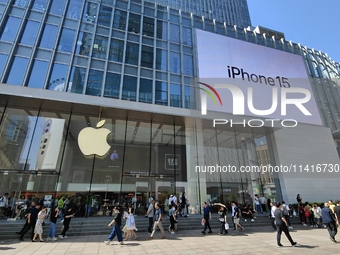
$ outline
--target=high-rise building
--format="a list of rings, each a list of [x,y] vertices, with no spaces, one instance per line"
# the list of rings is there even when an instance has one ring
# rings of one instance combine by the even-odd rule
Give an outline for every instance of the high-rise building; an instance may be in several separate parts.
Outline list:
[[[226,19],[216,11],[227,8],[214,7],[216,17],[211,17],[169,4],[135,0],[57,0],[0,0],[0,148],[2,155],[12,154],[0,159],[0,193],[8,192],[38,197],[43,194],[57,196],[64,194],[81,206],[77,215],[102,213],[101,204],[135,200],[141,214],[150,196],[163,202],[169,194],[186,192],[190,203],[190,213],[200,213],[200,204],[204,201],[227,203],[231,200],[252,203],[254,193],[264,193],[269,198],[293,202],[297,193],[303,194],[304,200],[317,201],[332,198],[332,193],[339,185],[332,174],[339,172],[339,159],[334,141],[338,140],[339,120],[339,65],[323,53],[285,40],[283,34],[272,30],[247,28],[250,23],[233,25],[236,21]],[[297,98],[302,105],[296,106],[283,97],[292,91],[305,94]],[[108,131],[107,143],[110,147],[106,155],[95,157],[90,154],[100,154],[98,149],[105,148],[105,139]],[[11,150],[4,138],[17,136],[15,146],[20,149]],[[196,0],[196,12],[210,9],[209,5]],[[235,89],[241,97],[234,101],[227,89]],[[246,1],[224,1],[236,11],[235,3],[246,3]],[[19,128],[9,125],[9,120],[23,123]],[[10,186],[11,180],[18,180],[16,187]],[[18,164],[9,163],[13,159],[19,160]],[[80,150],[79,143],[88,144]],[[322,179],[318,174],[322,166]],[[82,130],[86,130],[85,135],[79,135]]]

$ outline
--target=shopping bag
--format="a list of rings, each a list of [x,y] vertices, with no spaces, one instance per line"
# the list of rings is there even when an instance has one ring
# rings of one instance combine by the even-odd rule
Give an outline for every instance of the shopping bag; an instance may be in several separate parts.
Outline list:
[[[206,221],[203,217],[201,223],[203,226],[204,226],[206,222]]]
[[[225,230],[228,230],[229,228],[229,224],[227,223],[225,223]]]

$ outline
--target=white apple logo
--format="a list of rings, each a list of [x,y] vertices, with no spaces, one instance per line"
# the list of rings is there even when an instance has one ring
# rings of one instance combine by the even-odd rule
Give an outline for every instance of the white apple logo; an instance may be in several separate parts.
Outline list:
[[[107,138],[108,136],[111,132],[109,129],[105,128],[100,128],[105,124],[105,120],[104,120],[97,122],[96,128],[88,127],[85,128],[81,130],[78,136],[78,144],[81,151],[85,156],[96,155],[101,157],[105,155],[109,151],[111,147],[107,142]]]

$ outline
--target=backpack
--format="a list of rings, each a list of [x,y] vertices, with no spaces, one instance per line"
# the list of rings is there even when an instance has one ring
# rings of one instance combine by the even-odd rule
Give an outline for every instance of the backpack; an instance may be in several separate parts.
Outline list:
[[[288,206],[286,205],[284,205],[282,209],[284,215],[289,215]]]

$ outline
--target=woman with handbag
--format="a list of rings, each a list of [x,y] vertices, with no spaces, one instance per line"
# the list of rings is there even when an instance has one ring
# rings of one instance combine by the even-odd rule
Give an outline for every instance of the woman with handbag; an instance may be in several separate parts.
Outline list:
[[[220,203],[215,203],[214,206],[216,205],[220,206],[220,210],[218,211],[219,219],[221,225],[220,226],[220,231],[219,235],[225,235],[228,234],[229,224],[228,226],[227,219],[227,209],[225,205]],[[224,231],[224,234],[223,233]]]

